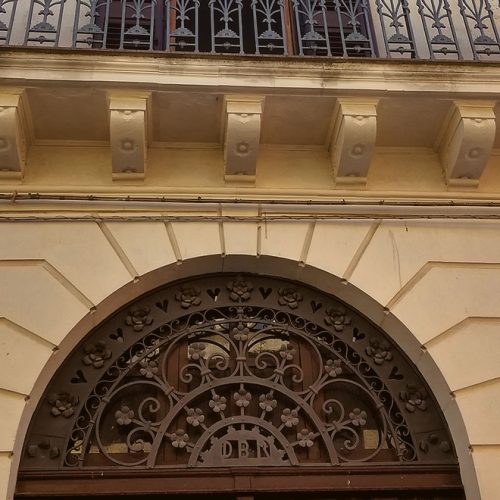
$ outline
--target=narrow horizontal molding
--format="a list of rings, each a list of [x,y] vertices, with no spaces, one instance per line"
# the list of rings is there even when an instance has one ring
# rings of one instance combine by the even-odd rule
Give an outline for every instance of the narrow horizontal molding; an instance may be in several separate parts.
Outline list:
[[[123,188],[116,192],[111,185],[108,189],[89,192],[84,190],[72,191],[31,191],[7,190],[4,186],[0,193],[0,202],[11,204],[16,207],[50,202],[54,205],[76,203],[82,204],[89,203],[123,203],[131,206],[138,203],[143,203],[167,205],[265,205],[267,209],[277,206],[288,206],[321,208],[334,207],[338,208],[359,207],[375,207],[382,211],[392,208],[412,208],[429,209],[433,208],[452,209],[489,209],[500,208],[500,194],[495,198],[489,198],[465,197],[461,199],[450,197],[411,197],[403,196],[405,192],[400,192],[400,196],[378,197],[366,192],[367,196],[352,196],[342,197],[328,190],[329,196],[316,196],[312,191],[310,197],[288,196],[289,190],[282,191],[280,196],[274,197],[267,192],[263,194],[257,189],[252,189],[251,195],[238,193],[236,197],[233,189],[230,194],[221,192],[207,192],[197,195],[188,192],[184,193],[174,189],[167,195],[156,192],[144,191],[133,186],[129,186],[130,194],[123,194]]]
[[[64,148],[65,147],[71,147],[94,148],[109,148],[110,145],[109,140],[104,140],[100,141],[96,140],[60,140],[36,139],[33,140],[33,147],[52,147],[50,148],[58,147]]]
[[[92,74],[96,86],[108,81],[116,86],[121,84],[130,87],[130,74],[134,75],[134,86],[154,84],[158,89],[172,89],[175,84],[197,89],[206,86],[213,91],[218,90],[223,86],[228,89],[249,88],[268,88],[275,93],[279,91],[309,96],[312,91],[321,91],[322,95],[338,96],[340,92],[353,91],[352,79],[363,80],[362,91],[369,92],[384,90],[384,95],[421,94],[428,93],[440,96],[456,96],[468,91],[475,98],[496,93],[500,85],[500,70],[494,61],[479,61],[412,60],[384,58],[364,60],[346,60],[341,58],[234,56],[190,55],[170,53],[159,62],[156,56],[130,52],[110,56],[96,51],[74,50],[50,47],[3,47],[0,62],[1,72],[4,78],[26,82],[41,81],[88,82],[87,72]],[[237,64],[238,72],[233,71]]]
[[[176,198],[180,201],[187,199],[204,201],[217,197],[216,202],[233,202],[236,198],[240,203],[244,201],[277,204],[281,203],[308,204],[336,204],[369,203],[385,206],[396,203],[440,204],[450,206],[455,206],[466,203],[477,203],[492,206],[500,204],[500,192],[451,192],[445,189],[434,191],[377,190],[290,188],[265,188],[255,187],[245,192],[238,192],[236,197],[234,187],[208,187],[150,186],[127,186],[127,196],[123,195],[124,190],[123,186],[106,185],[70,186],[31,184],[12,184],[2,183],[0,187],[0,201],[6,197],[19,200],[24,196],[30,196],[32,201],[43,196],[59,197],[70,196],[91,199],[101,196],[120,196],[121,198],[143,196],[169,199]]]
[[[327,152],[327,147],[323,144],[276,144],[264,143],[260,145],[261,151],[284,151],[282,152],[291,151],[299,151],[322,152]]]
[[[391,154],[412,155],[416,154],[437,155],[437,153],[433,147],[429,146],[428,147],[422,146],[421,147],[415,146],[402,147],[400,146],[375,146],[375,153],[386,154]]]
[[[55,139],[40,139],[34,138],[32,144],[35,147],[77,147],[100,148],[108,148],[110,144],[109,140],[95,140],[75,139],[71,140]],[[218,142],[182,142],[154,141],[149,144],[150,149],[198,150],[222,150],[222,143]],[[260,146],[263,151],[303,151],[318,152],[327,151],[325,144],[283,144],[263,143]],[[399,154],[403,155],[424,154],[437,154],[435,150],[431,147],[426,147],[410,146],[406,147],[394,146],[379,146],[375,148],[375,153],[386,154]],[[500,155],[500,148],[491,153],[495,156]]]
[[[149,144],[149,149],[164,149],[187,150],[222,150],[222,143],[218,142],[187,142],[178,142],[158,141],[154,141]]]
[[[377,221],[392,220],[405,221],[454,220],[499,221],[499,215],[468,216],[464,215],[449,216],[437,214],[430,216],[395,214],[354,214],[350,213],[342,214],[322,214],[300,215],[264,214],[260,216],[238,216],[197,214],[191,215],[167,215],[163,213],[142,215],[134,214],[120,215],[115,213],[98,215],[92,214],[72,214],[68,213],[55,215],[31,214],[1,215],[0,211],[0,223],[7,223],[11,222],[22,223],[61,222],[104,222],[108,223],[119,222],[202,222],[210,223],[229,222],[250,222],[261,223],[284,222],[309,222],[318,221],[333,222],[342,220],[359,221]]]
[[[60,148],[71,147],[100,148],[110,148],[110,140],[81,140],[75,139],[71,140],[49,139],[34,139],[32,145],[35,147],[62,147]],[[182,142],[174,142],[154,141],[149,144],[149,149],[165,149],[188,150],[220,150],[223,146],[219,143]]]

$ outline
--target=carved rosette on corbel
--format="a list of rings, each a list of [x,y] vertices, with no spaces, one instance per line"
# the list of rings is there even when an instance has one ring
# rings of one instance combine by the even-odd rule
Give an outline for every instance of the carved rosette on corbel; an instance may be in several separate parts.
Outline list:
[[[112,158],[112,175],[114,180],[128,180],[143,179],[146,172],[148,139],[147,134],[148,111],[150,97],[150,93],[121,93],[117,92],[108,94],[110,125],[110,139]]]
[[[460,100],[454,102],[450,110],[448,118],[445,122],[436,146],[440,156],[447,183],[450,188],[465,190],[477,188],[481,176],[488,162],[495,138],[496,130],[494,107],[495,101],[464,101]]]
[[[375,147],[377,127],[377,109],[378,99],[356,98],[338,98],[337,100],[332,121],[332,133],[330,145],[331,159],[337,185],[347,185],[353,187],[365,187],[368,173]]]
[[[24,89],[10,89],[0,93],[0,178],[21,178],[25,168],[28,148],[30,141],[28,110]]]
[[[260,143],[261,121],[264,101],[264,97],[258,96],[225,96],[225,133],[224,142],[225,176],[226,182],[254,182]]]

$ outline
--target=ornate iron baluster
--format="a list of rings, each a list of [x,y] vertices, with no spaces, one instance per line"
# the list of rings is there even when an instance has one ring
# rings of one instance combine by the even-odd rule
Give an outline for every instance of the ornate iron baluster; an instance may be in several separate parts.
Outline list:
[[[491,4],[489,0],[458,0],[459,7],[464,20],[474,59],[479,59],[481,54],[487,55],[500,54],[500,40]]]
[[[370,28],[370,22],[369,7],[366,0],[334,0],[335,9],[338,17],[343,53],[343,57],[354,56],[369,56],[374,57],[375,54],[373,44],[373,39]]]
[[[61,30],[62,19],[66,0],[31,0],[28,16],[27,27],[24,41],[25,45],[31,42],[37,42],[40,44],[51,44],[58,47]],[[54,24],[51,24],[52,19],[56,21]],[[38,6],[41,10],[34,10]]]
[[[331,56],[330,42],[328,35],[328,25],[326,17],[326,7],[325,0],[293,0],[293,6],[295,13],[296,24],[299,46],[299,55],[324,55]]]
[[[120,38],[120,49],[142,49],[151,50],[155,47],[153,44],[154,40],[155,10],[157,4],[157,0],[122,0],[122,18]],[[130,20],[135,21],[132,26],[127,25]]]
[[[73,47],[80,45],[86,45],[93,48],[106,48],[107,43],[109,22],[110,6],[112,0],[77,0],[73,33]]]
[[[388,58],[394,53],[405,54],[409,54],[413,57],[417,58],[418,56],[415,44],[409,9],[407,0],[376,0],[377,9],[382,27],[384,42]]]
[[[210,0],[209,3],[211,19],[212,49],[212,53],[221,52],[235,52],[244,53],[242,35],[242,0]],[[236,14],[237,18],[232,17]]]
[[[270,53],[287,54],[286,40],[284,20],[284,4],[283,0],[252,0],[252,5],[255,39],[255,53],[260,54],[262,50],[266,54]]]
[[[172,47],[174,50],[199,52],[199,10],[200,4],[199,0],[166,0],[166,7],[167,11],[166,15],[167,31],[167,50]]]
[[[8,45],[10,42],[12,31],[13,24],[15,16],[17,4],[17,0],[0,0],[0,44]]]
[[[451,10],[448,0],[417,0],[418,11],[421,17],[427,42],[429,49],[430,56],[433,60],[437,54],[447,55],[448,54],[456,54],[459,60],[463,58],[461,53],[452,19]]]

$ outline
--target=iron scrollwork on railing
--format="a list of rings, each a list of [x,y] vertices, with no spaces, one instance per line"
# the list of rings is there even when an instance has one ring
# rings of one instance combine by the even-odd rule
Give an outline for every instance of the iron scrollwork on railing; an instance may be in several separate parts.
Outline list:
[[[458,4],[463,17],[469,40],[475,59],[478,59],[481,54],[489,55],[496,54],[500,54],[500,40],[491,2],[488,0],[458,0]]]
[[[298,35],[299,55],[324,55],[331,56],[330,41],[328,35],[328,25],[326,15],[326,4],[325,0],[292,0],[293,4]]]
[[[119,2],[107,0],[79,0],[76,5],[72,47],[86,46],[93,48],[111,48],[121,50],[154,50],[157,46],[156,40],[157,28],[156,23],[160,23],[160,32],[162,28],[162,20],[158,18],[156,10],[160,0],[123,0]]]
[[[255,50],[257,54],[265,53],[266,54],[278,54],[287,55],[288,52],[286,34],[285,23],[284,0],[252,0],[252,9],[255,32]]]
[[[0,0],[0,45],[62,47],[123,50],[141,50],[175,52],[313,56],[324,57],[394,57],[412,59],[482,59],[500,56],[500,39],[497,24],[500,13],[500,5],[489,0],[337,0],[71,0]]]
[[[17,5],[17,0],[0,0],[0,44],[4,44],[9,45],[12,32]]]
[[[56,46],[59,44],[65,4],[67,0],[31,0],[28,13],[28,24],[25,33],[24,43],[35,42],[42,44],[52,44]],[[18,7],[17,12],[21,11]]]
[[[402,55],[408,54],[412,57],[418,57],[413,30],[410,14],[410,9],[407,0],[401,0],[397,1],[391,0],[376,0],[377,8],[379,15],[382,28],[385,47],[387,54],[398,53]]]
[[[251,276],[220,275],[201,278],[162,289],[115,314],[88,336],[66,361],[49,386],[36,412],[26,440],[21,470],[71,470],[90,467],[151,469],[157,467],[186,468],[266,466],[281,467],[312,465],[320,467],[373,464],[443,464],[456,462],[451,440],[436,403],[422,379],[391,340],[355,312],[332,298],[312,289],[276,279]]]
[[[459,60],[463,58],[453,22],[451,9],[448,0],[417,0],[417,4],[425,34],[431,58],[435,58],[437,54],[447,55],[450,54],[456,54]]]
[[[200,0],[167,0],[166,5],[166,13],[167,47],[172,50],[199,52],[199,14]]]
[[[82,0],[76,4],[75,21],[73,32],[73,39],[72,43],[74,48],[80,45],[87,45],[96,48],[104,48],[107,46],[110,9],[110,3],[105,0]]]
[[[369,12],[368,0],[334,0],[335,9],[338,17],[339,32],[342,45],[342,56],[355,56],[372,57],[376,56],[373,36],[370,28],[371,22]]]
[[[234,52],[244,54],[243,43],[243,23],[242,16],[243,4],[242,0],[209,0],[212,52],[224,52],[229,53]]]

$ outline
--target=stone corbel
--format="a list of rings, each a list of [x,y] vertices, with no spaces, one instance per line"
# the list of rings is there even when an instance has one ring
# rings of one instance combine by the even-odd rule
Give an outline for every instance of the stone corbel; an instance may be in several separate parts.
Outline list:
[[[256,170],[260,141],[262,111],[263,111],[264,98],[259,96],[225,96],[225,132],[224,143],[225,177],[226,182],[255,182]]]
[[[146,171],[148,139],[147,134],[148,112],[150,93],[108,93],[110,124],[110,140],[112,156],[112,176],[114,180],[127,180],[144,179]]]
[[[331,158],[336,184],[360,188],[365,187],[369,168],[375,147],[376,138],[377,114],[376,108],[379,100],[367,98],[339,98],[337,100],[332,121],[333,125],[330,146]]]
[[[23,89],[15,90],[0,93],[0,178],[22,178],[26,164],[27,152],[30,141],[29,138],[28,118],[26,101],[26,97]]]
[[[439,142],[437,146],[448,186],[457,189],[473,189],[477,188],[481,176],[489,159],[494,142],[496,129],[494,109],[495,101],[455,101],[441,133]]]

